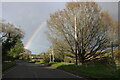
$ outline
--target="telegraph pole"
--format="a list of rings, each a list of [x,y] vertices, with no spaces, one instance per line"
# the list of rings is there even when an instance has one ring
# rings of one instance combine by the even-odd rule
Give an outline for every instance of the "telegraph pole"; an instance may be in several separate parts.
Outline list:
[[[78,61],[77,57],[78,53],[77,55],[78,51],[77,53],[77,32],[76,19],[76,14],[74,17],[75,24],[74,22],[75,30],[75,53],[76,61],[76,65],[78,65],[77,59]]]

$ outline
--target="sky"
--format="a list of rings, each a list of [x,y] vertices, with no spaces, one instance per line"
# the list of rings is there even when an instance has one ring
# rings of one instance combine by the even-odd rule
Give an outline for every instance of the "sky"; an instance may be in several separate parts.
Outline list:
[[[6,20],[6,21],[11,23],[15,25],[15,26],[19,26],[19,28],[23,30],[25,33],[25,35],[23,39],[23,43],[26,47],[27,45],[27,49],[31,50],[33,54],[37,54],[47,51],[51,45],[51,44],[48,40],[47,36],[45,32],[47,29],[45,20],[46,21],[48,19],[50,14],[53,13],[59,9],[64,9],[65,7],[65,2],[4,2],[1,4],[0,2],[0,8],[1,6],[2,8],[2,15],[0,12],[0,17],[1,17]],[[117,20],[118,16],[118,6],[117,2],[110,2],[112,3],[108,2],[100,2],[102,3],[97,3],[101,6],[102,10],[107,11],[109,12],[112,17],[116,20]],[[0,9],[1,11],[1,8]]]

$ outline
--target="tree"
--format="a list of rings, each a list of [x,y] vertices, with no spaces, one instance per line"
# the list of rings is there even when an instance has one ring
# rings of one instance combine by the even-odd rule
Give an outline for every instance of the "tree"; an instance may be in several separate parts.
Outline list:
[[[31,51],[27,49],[24,49],[20,54],[20,59],[29,59],[31,55]]]
[[[22,30],[21,32],[21,29],[18,28],[12,24],[8,23],[4,22],[6,21],[1,20],[0,23],[0,40],[2,44],[2,53],[3,59],[6,58],[8,58],[8,52],[12,53],[11,52],[15,50],[13,48],[17,46],[20,41],[21,46],[22,45],[21,38],[23,38],[24,34]]]
[[[60,41],[56,39],[53,39],[51,36],[51,39],[50,39],[53,45],[52,45],[50,49],[53,50],[55,57],[55,61],[61,61],[59,62],[64,61],[65,57],[66,54],[70,53],[71,49],[70,50],[68,43],[67,45],[64,41]],[[52,51],[51,50],[51,52],[52,52]]]
[[[85,63],[105,56],[106,52],[105,49],[107,49],[108,44],[110,44],[111,37],[110,39],[109,34],[110,36],[109,32],[110,32],[113,25],[110,23],[114,20],[111,19],[109,20],[109,14],[107,14],[108,16],[102,15],[107,12],[105,12],[101,11],[101,10],[97,3],[93,2],[70,2],[66,4],[66,8],[63,10],[59,10],[54,13],[50,15],[50,19],[47,21],[47,25],[50,31],[49,31],[50,33],[48,34],[52,35],[52,37],[60,41],[64,41],[64,43],[68,44],[70,49],[71,49],[72,53],[76,55],[76,65],[77,63],[77,58],[79,58],[80,63],[84,64]],[[76,33],[76,37],[75,39],[75,35]]]
[[[21,40],[20,40],[16,42],[15,46],[10,49],[10,51],[8,51],[8,56],[9,56],[15,59],[16,57],[18,59],[20,56],[20,52],[21,54],[24,50],[24,48]]]

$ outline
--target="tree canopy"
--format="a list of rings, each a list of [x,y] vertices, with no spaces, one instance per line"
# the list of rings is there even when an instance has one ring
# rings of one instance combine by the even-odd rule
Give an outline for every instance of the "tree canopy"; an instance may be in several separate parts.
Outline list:
[[[63,42],[69,46],[70,51],[73,51],[71,52],[77,56],[75,57],[80,59],[79,60],[82,64],[92,60],[94,60],[105,56],[106,53],[105,49],[107,49],[110,44],[111,40],[113,39],[113,35],[110,34],[113,34],[114,32],[114,22],[108,13],[101,10],[97,3],[93,2],[68,2],[65,9],[56,11],[56,12],[50,15],[50,17],[47,22],[47,25],[49,29],[50,41],[53,41],[53,44],[55,44],[54,40],[57,39],[57,41]],[[111,35],[111,37],[109,36]]]
[[[24,32],[22,31],[20,31],[22,30],[18,28],[12,24],[8,23],[6,23],[6,22],[1,20],[0,25],[0,40],[2,44],[2,53],[3,59],[8,58],[14,58],[18,57],[19,53],[23,52],[24,48],[23,49],[23,44],[21,40],[24,36]]]

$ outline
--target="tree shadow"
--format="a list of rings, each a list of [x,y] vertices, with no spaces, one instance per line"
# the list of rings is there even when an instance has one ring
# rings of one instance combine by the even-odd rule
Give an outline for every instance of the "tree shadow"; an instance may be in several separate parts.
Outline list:
[[[120,68],[118,71],[115,67],[113,71],[113,66],[111,69],[111,66],[109,66],[98,64],[100,65],[93,64],[95,65],[91,64],[93,65],[81,65],[77,66],[73,64],[69,64],[71,65],[62,65],[56,68],[58,69],[65,70],[63,71],[69,72],[76,75],[81,76],[84,78],[88,79],[89,80],[104,80],[108,79],[112,80],[110,79],[115,80],[119,80],[120,79],[119,75],[120,77]]]

